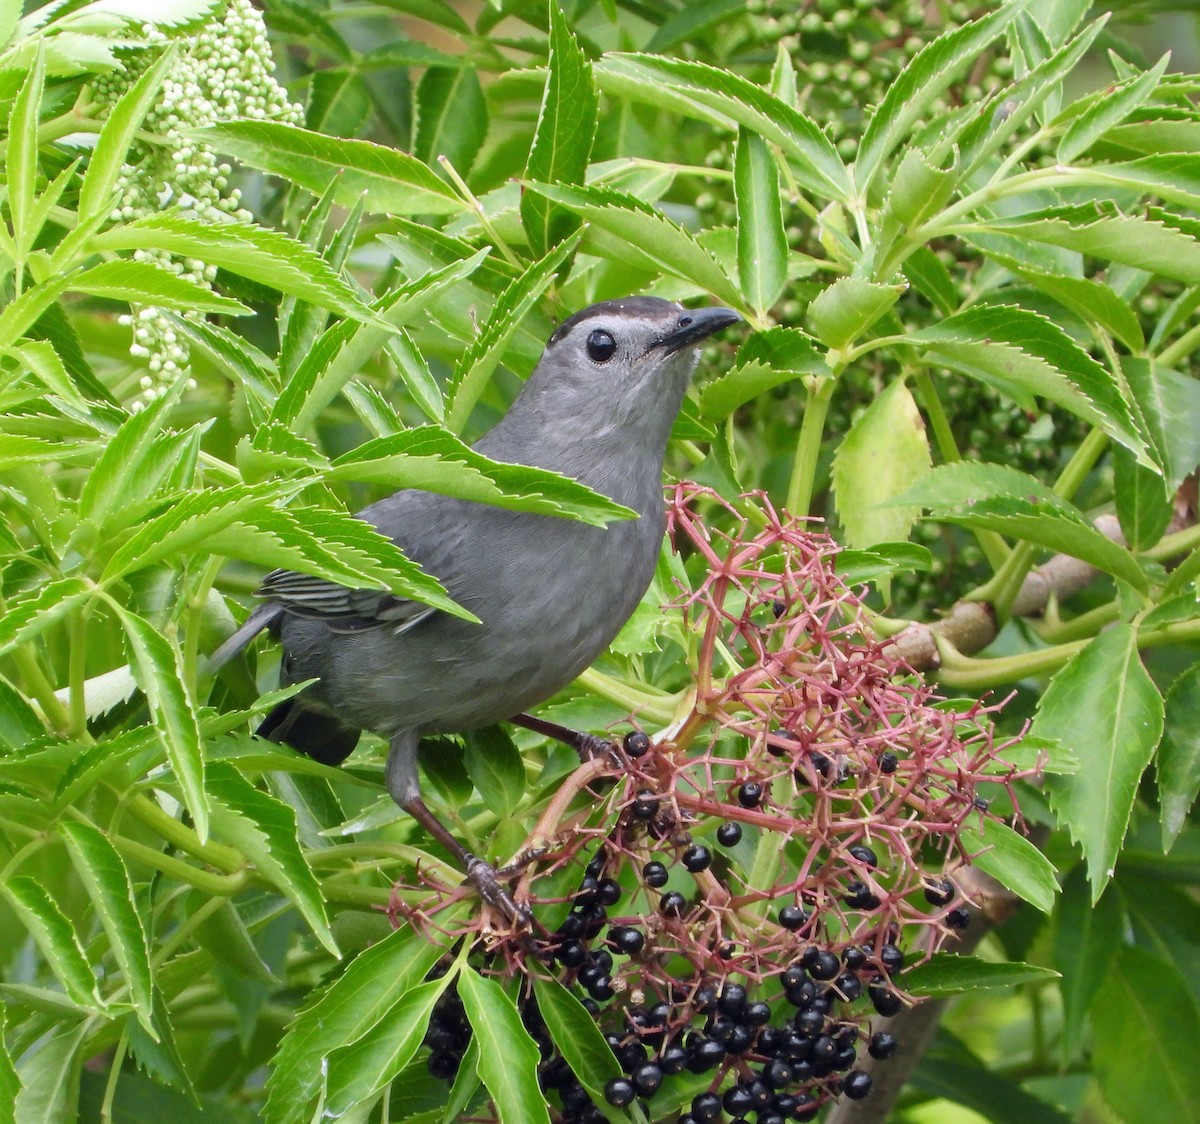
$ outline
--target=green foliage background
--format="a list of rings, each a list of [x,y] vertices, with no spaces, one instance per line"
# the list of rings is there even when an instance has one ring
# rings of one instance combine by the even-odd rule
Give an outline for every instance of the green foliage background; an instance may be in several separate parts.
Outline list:
[[[494,1095],[501,1120],[518,1120],[539,1097],[531,1067],[481,1065],[449,1093],[426,1074],[419,1039],[437,987],[421,982],[440,950],[386,924],[392,881],[417,864],[453,874],[383,794],[378,745],[334,771],[250,738],[253,721],[279,698],[249,680],[213,684],[202,659],[233,626],[264,567],[287,566],[452,607],[436,583],[347,511],[405,485],[602,523],[612,506],[569,480],[491,463],[465,447],[504,411],[558,318],[593,301],[640,291],[731,305],[756,329],[740,347],[713,346],[675,433],[670,469],[730,495],[762,487],[790,511],[828,516],[889,635],[982,602],[1001,628],[993,641],[940,622],[935,674],[949,691],[1005,694],[1004,729],[1033,718],[1051,773],[1022,803],[1062,891],[995,928],[981,952],[1061,973],[956,999],[890,1120],[1195,1120],[1200,1113],[1199,837],[1191,807],[1200,784],[1200,532],[1195,523],[1200,404],[1192,357],[1200,340],[1200,82],[1128,46],[1125,19],[1159,19],[1154,4],[1122,5],[1111,20],[1082,0],[1003,5],[733,2],[348,0],[269,0],[264,13],[287,102],[159,120],[163,91],[219,64],[196,46],[225,8],[211,0],[64,3],[31,15],[0,2],[4,190],[0,245],[0,594],[0,925],[5,973],[0,1119],[309,1120],[327,1097],[345,1120],[393,1119],[442,1121]],[[670,722],[689,680],[687,641],[659,607],[675,595],[670,561],[612,653],[546,713],[597,730],[636,711],[650,730]],[[516,850],[571,762],[530,736],[515,751],[430,762],[430,798],[473,845],[502,860]],[[500,986],[463,968],[459,986],[479,1032],[523,1035]],[[160,190],[165,176],[216,187],[197,205]],[[1049,601],[1029,602],[1029,573],[1052,556]],[[245,74],[250,32],[219,65]],[[999,872],[1034,900],[1020,860]],[[1087,566],[1061,582],[1065,554]]]

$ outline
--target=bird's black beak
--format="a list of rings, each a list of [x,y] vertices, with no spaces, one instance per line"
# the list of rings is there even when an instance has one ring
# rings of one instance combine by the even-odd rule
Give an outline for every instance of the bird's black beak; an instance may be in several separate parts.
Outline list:
[[[743,320],[742,316],[731,309],[720,307],[710,307],[686,311],[679,316],[677,328],[659,340],[655,346],[662,347],[666,355],[672,354],[687,346],[695,344],[722,329]]]

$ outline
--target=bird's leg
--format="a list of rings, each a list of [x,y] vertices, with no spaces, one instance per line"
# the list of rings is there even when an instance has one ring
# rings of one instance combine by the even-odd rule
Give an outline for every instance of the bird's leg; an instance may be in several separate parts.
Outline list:
[[[438,819],[421,798],[417,762],[418,736],[410,731],[392,738],[385,771],[385,778],[388,791],[397,804],[420,824],[450,852],[484,902],[496,909],[512,924],[528,929],[531,923],[530,910],[517,905],[509,893],[501,884],[496,871],[489,863],[468,851]]]
[[[567,745],[575,750],[584,764],[597,758],[613,766],[620,766],[622,762],[615,743],[610,739],[582,732],[526,714],[521,713],[508,720],[512,723],[529,729]]]

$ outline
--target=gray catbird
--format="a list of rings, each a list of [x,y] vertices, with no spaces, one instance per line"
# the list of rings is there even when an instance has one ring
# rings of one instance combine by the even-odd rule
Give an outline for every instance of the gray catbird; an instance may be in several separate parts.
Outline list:
[[[418,740],[426,733],[464,731],[508,719],[560,736],[585,755],[609,743],[538,722],[522,713],[568,685],[602,653],[633,612],[652,579],[664,530],[662,469],[667,440],[705,338],[742,318],[724,307],[689,310],[660,298],[636,297],[597,303],[568,318],[554,331],[536,368],[504,418],[474,448],[494,460],[540,467],[569,475],[639,514],[602,528],[563,518],[519,512],[416,490],[402,490],[358,513],[393,540],[481,621],[478,625],[382,592],[350,589],[298,573],[278,570],[267,576],[258,595],[267,599],[212,657],[216,669],[266,627],[279,634],[283,649],[281,680],[285,684],[316,678],[320,681],[269,714],[258,732],[332,765],[346,759],[364,728],[391,739],[385,779],[392,797],[454,854],[483,898],[513,918],[519,914],[491,866],[467,852],[421,800],[417,763]]]

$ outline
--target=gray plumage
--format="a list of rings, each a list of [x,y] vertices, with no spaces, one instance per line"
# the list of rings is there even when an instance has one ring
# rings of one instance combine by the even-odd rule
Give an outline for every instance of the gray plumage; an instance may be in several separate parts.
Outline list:
[[[400,491],[358,513],[444,584],[451,597],[481,619],[478,625],[377,591],[351,590],[286,570],[269,574],[260,593],[268,599],[213,657],[217,667],[265,627],[277,631],[283,648],[282,678],[286,684],[316,677],[320,681],[268,717],[261,732],[334,764],[346,756],[363,728],[391,739],[388,787],[402,807],[419,801],[415,753],[418,740],[425,733],[463,731],[509,718],[549,698],[573,680],[601,654],[633,612],[651,581],[664,530],[662,470],[666,445],[705,337],[741,318],[727,309],[688,310],[658,298],[639,297],[593,305],[569,318],[554,332],[537,367],[505,416],[474,448],[492,459],[546,468],[568,475],[639,513],[602,529],[569,519],[518,512],[415,490]]]

